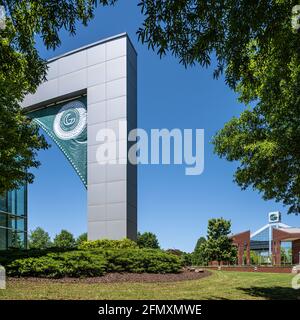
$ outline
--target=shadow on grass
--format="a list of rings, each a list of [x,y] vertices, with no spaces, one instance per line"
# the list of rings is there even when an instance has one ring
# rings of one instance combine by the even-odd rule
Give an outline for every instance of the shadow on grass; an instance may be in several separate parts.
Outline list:
[[[276,286],[272,287],[260,287],[240,288],[236,288],[239,290],[253,297],[258,297],[267,299],[272,300],[300,300],[300,290],[296,290],[291,288]]]

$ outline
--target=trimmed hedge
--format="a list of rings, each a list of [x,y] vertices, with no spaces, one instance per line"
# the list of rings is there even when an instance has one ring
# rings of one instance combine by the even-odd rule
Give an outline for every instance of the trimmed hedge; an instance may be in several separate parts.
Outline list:
[[[103,256],[99,254],[92,254],[88,252],[74,251],[69,252],[59,253],[50,253],[38,258],[32,258],[18,259],[7,266],[7,274],[11,276],[23,276],[46,277],[54,278],[65,277],[102,276],[105,272],[107,263]]]
[[[72,249],[51,247],[52,248],[42,249],[34,249],[36,248],[28,249],[13,249],[2,251],[0,251],[0,265],[4,266],[5,267],[9,264],[18,259],[33,258],[41,257],[44,256],[49,253],[59,253],[77,250],[73,248]]]
[[[136,242],[126,238],[125,238],[121,240],[114,240],[104,239],[92,241],[85,241],[77,247],[81,250],[100,249],[127,249],[131,248],[133,249],[138,247]]]
[[[180,271],[182,265],[180,258],[162,251],[154,249],[129,249],[125,250],[108,250],[103,253],[107,261],[108,265],[108,270],[111,272],[121,272],[144,273],[176,273]]]
[[[156,273],[176,273],[180,271],[182,263],[180,258],[159,250],[149,249],[111,249],[107,250],[99,249],[81,250],[57,253],[48,253],[43,256],[18,259],[6,265],[6,271],[9,276],[26,276],[58,278],[63,277],[87,277],[100,276],[107,272]]]

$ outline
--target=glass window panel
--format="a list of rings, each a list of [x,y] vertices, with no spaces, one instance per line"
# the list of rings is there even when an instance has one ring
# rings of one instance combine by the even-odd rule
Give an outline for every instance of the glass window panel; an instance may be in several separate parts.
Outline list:
[[[258,234],[254,237],[251,238],[251,240],[256,241],[269,241],[269,228],[268,228],[264,230]]]
[[[7,214],[3,213],[0,213],[0,227],[6,228],[7,226]]]
[[[15,229],[16,227],[17,231],[24,231],[25,223],[24,218],[19,218],[19,216],[16,220],[15,225]]]
[[[7,229],[0,228],[0,250],[6,250],[7,248],[7,243],[6,239],[7,239],[6,235],[7,233]]]
[[[25,248],[25,236],[24,232],[18,232],[14,230],[9,230],[9,229],[7,230],[8,234],[8,249],[13,249],[11,248],[20,249]]]
[[[8,228],[14,229],[18,231],[24,231],[25,223],[24,219],[23,217],[13,216],[8,216]]]
[[[26,188],[24,187],[22,187],[14,192],[16,192],[16,214],[19,215],[25,215],[26,211]]]
[[[12,191],[8,192],[8,212],[14,214],[15,214],[15,191]]]
[[[4,195],[0,195],[0,211],[4,211],[7,212],[7,196],[5,193]]]
[[[19,189],[8,192],[5,197],[2,194],[2,198],[0,195],[0,212],[3,211],[5,212],[0,213],[0,250],[12,248],[26,248],[27,244],[27,185]]]

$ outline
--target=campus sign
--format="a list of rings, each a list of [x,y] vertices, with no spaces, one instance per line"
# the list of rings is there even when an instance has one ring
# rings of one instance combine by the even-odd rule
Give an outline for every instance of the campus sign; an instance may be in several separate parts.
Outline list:
[[[82,97],[71,101],[57,104],[45,108],[39,109],[28,114],[47,134],[57,145],[64,154],[86,187],[87,187],[87,107],[86,109],[87,101],[86,97]]]
[[[279,212],[270,212],[269,215],[269,223],[280,223],[281,221],[281,213]]]

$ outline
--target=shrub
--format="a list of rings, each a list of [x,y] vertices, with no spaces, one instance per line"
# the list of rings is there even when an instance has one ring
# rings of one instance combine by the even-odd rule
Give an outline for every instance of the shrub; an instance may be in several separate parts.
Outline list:
[[[113,272],[151,273],[176,273],[180,271],[182,265],[180,259],[174,255],[169,254],[159,250],[149,249],[124,249],[122,250],[109,250],[105,251],[105,257],[107,261],[108,265],[108,271]]]
[[[191,266],[193,263],[193,253],[188,253],[184,252],[182,256],[181,255],[182,263],[185,266]]]
[[[137,246],[136,242],[126,238],[125,238],[121,240],[114,240],[104,239],[92,241],[86,241],[82,242],[79,246],[79,249],[83,250],[96,249],[120,249],[137,248]]]
[[[32,249],[24,250],[26,249],[20,250],[21,249],[15,250],[9,250],[1,251],[0,258],[0,265],[6,266],[12,262],[18,259],[33,258],[35,258],[47,255],[49,253],[57,253],[76,250],[77,249],[51,247],[50,248],[44,249]]]
[[[100,276],[104,274],[106,269],[106,261],[102,254],[92,254],[88,252],[80,251],[69,251],[71,252],[57,253],[52,253],[36,258],[18,259],[7,266],[7,274],[11,276],[26,276],[45,277],[56,278],[68,276],[71,277],[96,276]]]
[[[10,276],[24,276],[45,277],[56,278],[68,276],[69,277],[85,277],[100,276],[107,272],[124,272],[141,273],[145,272],[152,273],[175,273],[180,271],[182,264],[181,259],[176,256],[159,250],[149,249],[95,249],[91,250],[77,250],[72,251],[47,253],[42,256],[18,259],[6,265],[7,274]]]
[[[178,249],[170,249],[166,250],[167,253],[172,254],[179,257],[181,260],[183,266],[191,266],[193,263],[193,253],[187,253]]]
[[[176,255],[177,256],[182,256],[184,252],[179,249],[167,249],[165,252]]]

